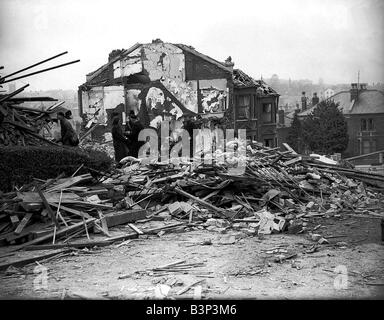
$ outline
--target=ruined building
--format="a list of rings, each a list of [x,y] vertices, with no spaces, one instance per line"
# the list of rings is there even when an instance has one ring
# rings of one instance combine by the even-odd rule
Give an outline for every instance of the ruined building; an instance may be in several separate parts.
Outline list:
[[[98,123],[110,124],[112,113],[116,111],[120,114],[128,115],[132,111],[139,116],[146,127],[157,114],[161,114],[165,117],[175,115],[178,119],[182,114],[199,115],[205,117],[227,118],[235,129],[246,128],[250,131],[249,136],[271,146],[276,145],[276,112],[278,95],[262,81],[256,81],[239,70],[233,70],[234,64],[230,57],[224,62],[220,62],[196,51],[193,47],[181,44],[165,43],[157,39],[147,44],[136,44],[129,49],[113,50],[109,55],[107,63],[86,76],[86,82],[79,87],[79,110],[83,118],[91,118],[97,111]],[[242,119],[244,111],[252,115],[246,122]]]

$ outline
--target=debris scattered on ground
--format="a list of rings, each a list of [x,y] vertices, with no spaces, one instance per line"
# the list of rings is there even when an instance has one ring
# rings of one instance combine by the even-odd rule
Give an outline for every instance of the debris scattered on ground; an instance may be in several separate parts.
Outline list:
[[[311,156],[299,156],[289,151],[280,152],[277,148],[269,148],[256,143],[247,146],[246,171],[240,175],[229,175],[231,164],[214,162],[210,164],[191,162],[164,163],[154,162],[144,165],[131,157],[126,159],[123,166],[110,172],[98,173],[97,178],[89,173],[70,177],[59,176],[45,181],[35,179],[34,183],[26,185],[15,191],[0,194],[0,245],[12,245],[13,250],[30,249],[89,248],[121,242],[120,246],[127,244],[127,240],[150,235],[165,236],[169,232],[183,232],[203,229],[219,234],[219,244],[234,244],[240,237],[257,236],[262,237],[270,234],[286,232],[295,234],[311,232],[312,240],[320,244],[328,244],[329,237],[320,232],[321,224],[309,231],[306,219],[313,217],[336,218],[348,212],[361,213],[382,216],[382,195],[361,181],[361,173],[334,165],[325,165]],[[164,225],[149,230],[134,224],[156,220]],[[112,236],[113,228],[124,225],[130,229],[128,233]],[[371,180],[380,181],[380,175],[364,174],[364,179],[369,175]],[[73,242],[80,237],[86,237],[87,241]]]

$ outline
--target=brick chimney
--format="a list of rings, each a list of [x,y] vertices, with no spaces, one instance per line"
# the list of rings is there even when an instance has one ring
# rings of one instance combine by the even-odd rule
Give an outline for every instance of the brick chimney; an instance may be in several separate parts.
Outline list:
[[[284,120],[285,113],[283,109],[279,109],[281,110],[278,110],[278,116],[279,124],[283,126],[285,122],[285,118]]]
[[[302,92],[301,102],[302,106],[302,111],[305,111],[307,108],[307,97],[305,96],[305,92]]]
[[[367,90],[367,83],[359,83],[361,84],[356,83],[352,83],[351,85],[350,94],[350,100],[357,100],[360,92],[363,91]]]
[[[313,93],[312,102],[312,106],[313,106],[319,103],[319,99],[320,101],[319,97],[318,97],[316,92]]]
[[[230,55],[225,61],[224,63],[226,67],[232,71],[233,73],[234,63],[233,61],[232,63],[232,59]]]
[[[350,95],[350,101],[355,100],[357,100],[359,91],[358,86],[358,84],[357,83],[353,83],[351,84]]]
[[[121,55],[125,50],[126,49],[116,49],[114,50],[113,50],[109,53],[108,62]]]
[[[360,92],[361,91],[367,90],[367,83],[361,83],[360,86],[359,90],[360,88]]]

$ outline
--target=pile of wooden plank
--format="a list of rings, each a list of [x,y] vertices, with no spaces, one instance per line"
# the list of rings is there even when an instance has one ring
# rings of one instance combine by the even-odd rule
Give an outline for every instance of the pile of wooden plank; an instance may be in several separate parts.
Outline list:
[[[65,102],[59,102],[52,105],[45,110],[23,106],[23,102],[34,101],[58,101],[49,97],[15,97],[30,85],[27,84],[22,87],[14,91],[4,95],[0,95],[0,146],[6,146],[21,145],[21,146],[46,144],[53,145],[57,145],[56,143],[44,138],[41,134],[44,129],[49,130],[48,123],[51,122],[51,115],[57,112],[57,108]],[[79,62],[81,60],[76,60],[30,73],[15,77],[13,76],[61,56],[69,52],[66,51],[59,54],[26,67],[4,76],[0,76],[0,88],[2,84],[25,78],[37,74]]]
[[[7,102],[0,105],[0,113],[4,116],[0,124],[0,145],[6,146],[17,145],[23,146],[32,145],[57,145],[57,144],[48,139],[44,138],[42,134],[43,131],[48,132],[50,131],[49,125],[51,121],[57,106],[61,105],[63,102],[52,105],[52,108],[47,111],[31,108],[21,106],[19,103]],[[55,99],[49,98],[43,98],[47,101],[55,101]]]
[[[382,195],[362,182],[352,169],[321,164],[316,158],[296,154],[290,150],[284,152],[256,144],[247,146],[246,168],[241,175],[229,175],[228,165],[214,163],[208,164],[192,162],[141,164],[134,161],[110,173],[99,173],[98,181],[89,173],[66,178],[62,176],[46,181],[37,180],[33,183],[12,192],[0,194],[0,243],[5,245],[16,244],[18,248],[59,248],[71,245],[77,247],[109,245],[115,241],[139,236],[143,232],[131,223],[140,220],[176,220],[176,224],[144,231],[145,234],[156,234],[179,228],[187,228],[196,224],[202,224],[209,230],[219,231],[245,225],[247,234],[282,232],[291,230],[302,231],[297,225],[298,218],[313,216],[331,216],[345,212],[374,214],[375,210],[382,210]],[[97,242],[73,243],[73,239],[82,236],[89,237],[89,232],[97,232],[105,235],[105,239]],[[128,225],[132,233],[114,238],[108,229],[123,224]],[[54,243],[63,240],[61,244]]]

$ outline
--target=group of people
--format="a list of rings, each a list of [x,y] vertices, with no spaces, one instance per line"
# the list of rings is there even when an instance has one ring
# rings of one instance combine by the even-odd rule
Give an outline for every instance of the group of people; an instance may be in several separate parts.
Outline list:
[[[120,160],[127,156],[132,156],[138,159],[140,147],[146,143],[143,141],[139,141],[138,139],[140,131],[145,128],[138,117],[137,117],[132,110],[129,115],[129,119],[124,128],[121,122],[120,114],[116,113],[112,114],[112,135],[116,162],[120,162]],[[194,128],[193,121],[190,117],[184,116],[178,120],[173,116],[170,120],[170,133],[169,137],[170,141],[170,149],[176,143],[181,140],[181,136],[176,137],[180,131],[180,129],[186,129],[192,138],[192,132]],[[160,138],[161,134],[160,130],[163,119],[162,115],[154,112],[154,119],[150,122],[149,127],[157,132],[159,139],[158,143],[161,143]],[[191,142],[191,148],[192,146],[192,140]]]
[[[113,114],[112,127],[111,131],[113,140],[113,144],[115,152],[115,158],[116,162],[120,162],[120,160],[127,156],[131,156],[137,158],[139,151],[140,147],[145,143],[138,140],[139,134],[144,127],[139,118],[131,111],[129,115],[129,120],[126,124],[124,129],[120,122],[120,118],[119,114]]]

